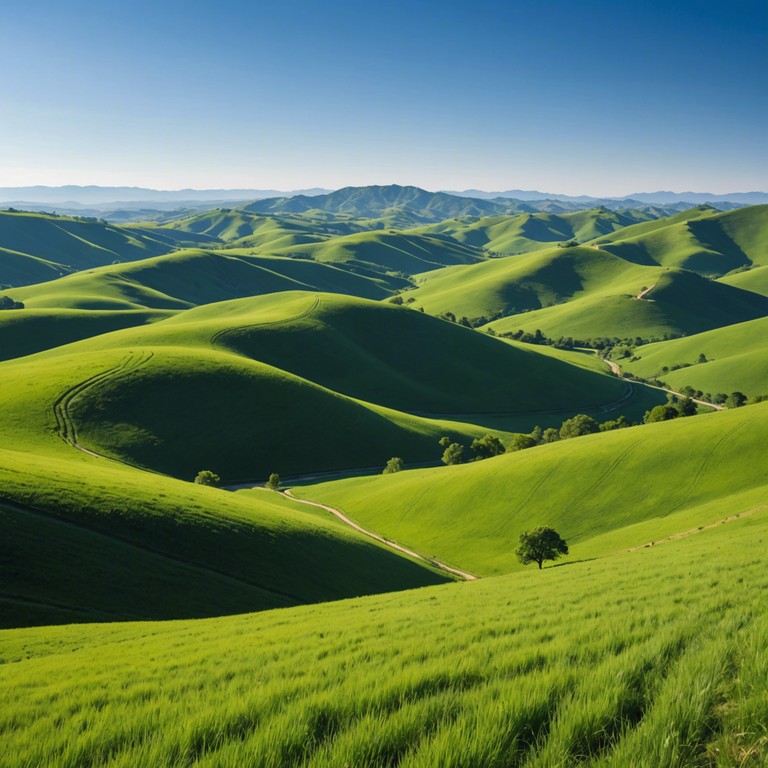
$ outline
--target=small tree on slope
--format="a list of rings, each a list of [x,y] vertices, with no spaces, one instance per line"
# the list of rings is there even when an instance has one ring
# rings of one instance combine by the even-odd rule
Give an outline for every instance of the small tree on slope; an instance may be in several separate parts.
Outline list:
[[[518,547],[514,552],[521,563],[525,565],[535,561],[541,570],[544,560],[556,560],[562,555],[567,555],[569,551],[567,544],[553,528],[541,526],[529,531],[525,531],[520,534]]]

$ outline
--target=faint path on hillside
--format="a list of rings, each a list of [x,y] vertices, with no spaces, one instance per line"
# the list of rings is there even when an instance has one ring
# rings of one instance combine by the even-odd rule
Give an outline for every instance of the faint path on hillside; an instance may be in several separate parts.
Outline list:
[[[657,283],[655,283],[650,286],[644,289],[638,294],[633,298],[636,300],[640,300],[653,301],[653,299],[645,299],[646,295],[648,294],[656,287]]]
[[[601,358],[609,367],[612,372],[619,378],[623,378],[623,372],[617,363],[606,358]],[[725,410],[724,406],[716,404],[696,398],[690,398],[694,403],[720,411]],[[684,398],[688,396],[669,388],[662,387],[646,383],[645,386],[672,394],[680,398]],[[596,354],[600,354],[595,350]]]
[[[143,351],[139,352],[129,351],[120,361],[117,365],[100,372],[68,388],[57,398],[53,405],[53,412],[59,437],[67,444],[88,455],[98,458],[111,460],[123,464],[127,463],[104,455],[84,447],[78,441],[76,425],[71,410],[73,403],[85,393],[108,379],[128,373],[148,363],[154,353],[150,351]]]
[[[397,552],[401,553],[468,581],[475,580],[479,577],[472,574],[452,567],[435,559],[427,557],[387,539],[361,526],[353,521],[338,509],[328,505],[295,497],[289,489],[281,492],[287,497],[293,501],[322,509],[330,513],[342,522],[365,536],[374,540]]]
[[[672,541],[688,537],[720,526],[752,515],[758,512],[768,509],[768,503],[740,513],[736,513],[708,525],[699,527],[667,536],[667,537],[640,545],[632,547],[613,553],[615,555],[631,552]]]

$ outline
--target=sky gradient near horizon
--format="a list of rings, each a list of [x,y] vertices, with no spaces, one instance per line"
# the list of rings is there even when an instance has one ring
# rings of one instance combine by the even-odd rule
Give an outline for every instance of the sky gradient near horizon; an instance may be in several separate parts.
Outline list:
[[[634,1],[572,0],[461,2],[353,2],[306,0],[269,4],[222,0],[216,5],[169,0],[108,4],[94,0],[43,0],[4,8],[0,25],[0,186],[84,184],[147,186],[157,188],[294,188],[397,183],[433,189],[530,189],[569,194],[618,195],[655,190],[726,192],[768,190],[768,4],[763,0]]]

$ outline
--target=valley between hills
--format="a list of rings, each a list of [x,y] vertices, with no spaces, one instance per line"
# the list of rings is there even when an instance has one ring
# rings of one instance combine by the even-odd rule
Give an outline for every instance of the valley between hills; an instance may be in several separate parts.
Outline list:
[[[11,208],[0,212],[0,721],[3,766],[635,766],[762,766],[768,764],[768,473],[768,205],[588,204],[465,197],[393,185],[247,201],[224,207],[77,215]],[[521,536],[541,526],[553,527],[568,545],[536,569],[515,555]]]

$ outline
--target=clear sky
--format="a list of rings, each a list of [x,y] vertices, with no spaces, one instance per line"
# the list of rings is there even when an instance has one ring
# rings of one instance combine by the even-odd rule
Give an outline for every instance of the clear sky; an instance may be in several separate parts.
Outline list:
[[[430,189],[530,189],[573,194],[614,195],[656,190],[725,192],[768,189],[768,2],[764,0],[609,0],[452,1],[222,0],[202,3],[197,0],[40,0],[3,4],[0,29],[0,186],[82,184],[150,186],[163,189],[240,187],[288,189],[388,183],[415,184]]]

